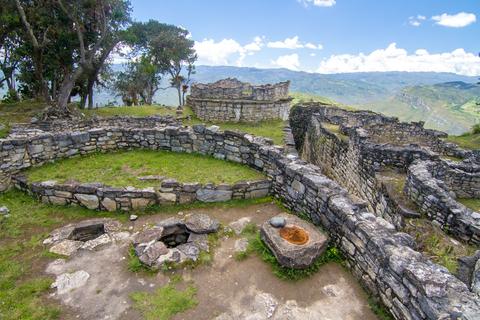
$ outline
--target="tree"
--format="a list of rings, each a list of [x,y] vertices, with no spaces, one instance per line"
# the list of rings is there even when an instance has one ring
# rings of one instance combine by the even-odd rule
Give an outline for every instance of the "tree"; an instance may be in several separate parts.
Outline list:
[[[51,25],[48,21],[50,20],[52,7],[50,3],[46,1],[28,1],[28,6],[23,5],[20,0],[15,0],[15,4],[19,15],[20,20],[25,29],[24,38],[28,41],[31,46],[31,52],[30,57],[34,67],[33,70],[33,76],[35,80],[35,86],[34,90],[37,98],[43,98],[46,102],[50,101],[50,97],[48,93],[48,85],[44,78],[44,55],[48,40],[48,35],[51,30]]]
[[[190,77],[194,72],[194,64],[197,59],[197,55],[194,49],[194,41],[188,38],[189,32],[182,28],[170,25],[167,25],[151,42],[151,54],[160,66],[160,69],[163,70],[170,75],[170,84],[176,89],[178,94],[179,106],[184,105],[184,94],[182,94],[184,86],[190,82]],[[187,67],[187,77],[182,76],[183,69]]]
[[[194,73],[194,64],[197,59],[197,56],[193,48],[194,42],[188,38],[189,32],[182,28],[172,25],[161,23],[155,20],[151,20],[145,23],[133,23],[128,32],[128,45],[132,47],[132,51],[131,55],[134,57],[141,57],[142,60],[148,61],[149,65],[153,67],[156,74],[169,74],[170,85],[176,89],[178,93],[179,106],[184,104],[185,88],[188,90],[191,75]],[[182,73],[187,72],[186,76]]]
[[[151,105],[153,102],[153,98],[155,94],[160,88],[161,74],[159,74],[156,66],[152,64],[148,58],[142,56],[137,61],[133,61],[128,64],[126,70],[118,74],[114,86],[116,91],[122,98],[123,102],[127,105],[131,105],[146,104]]]
[[[48,88],[45,78],[45,67],[44,60],[47,48],[52,49],[47,53],[60,58],[55,60],[58,64],[51,75],[55,85],[52,94],[56,99],[57,112],[68,112],[67,105],[75,85],[82,79],[88,82],[87,89],[92,94],[93,85],[107,57],[120,40],[120,33],[130,21],[130,5],[128,0],[43,0],[37,1],[15,0],[16,7],[27,35],[25,39],[32,48],[31,58],[35,75],[35,79],[42,89],[42,93],[49,102]],[[42,13],[39,20],[35,19],[37,6]]]
[[[20,26],[20,22],[17,15],[13,14],[14,8],[10,2],[0,7],[0,71],[2,72],[2,76],[0,79],[0,87],[3,87],[4,82],[7,86],[7,99],[17,101],[19,98],[16,88],[16,84],[15,75],[21,59],[21,57],[18,53],[18,48],[20,45],[20,41],[18,33],[18,29]]]

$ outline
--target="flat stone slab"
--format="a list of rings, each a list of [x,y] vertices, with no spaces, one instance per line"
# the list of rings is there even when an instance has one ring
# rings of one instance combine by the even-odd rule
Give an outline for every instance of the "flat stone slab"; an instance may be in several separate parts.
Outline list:
[[[261,238],[274,254],[277,260],[282,266],[295,269],[303,269],[309,267],[326,249],[328,242],[328,237],[322,233],[313,225],[293,215],[283,213],[275,217],[284,218],[286,222],[285,228],[276,228],[271,225],[270,221],[266,221],[262,226],[260,232]],[[308,238],[304,244],[294,244],[285,239],[281,235],[282,229],[294,227],[299,228],[307,233]]]

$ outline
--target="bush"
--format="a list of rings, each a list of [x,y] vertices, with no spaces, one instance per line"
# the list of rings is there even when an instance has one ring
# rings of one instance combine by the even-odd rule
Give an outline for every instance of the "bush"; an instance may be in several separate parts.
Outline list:
[[[477,124],[473,126],[472,129],[472,133],[475,134],[480,134],[480,124]]]

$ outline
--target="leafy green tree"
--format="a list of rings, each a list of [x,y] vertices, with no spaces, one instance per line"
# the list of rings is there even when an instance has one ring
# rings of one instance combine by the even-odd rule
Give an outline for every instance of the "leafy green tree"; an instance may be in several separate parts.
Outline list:
[[[50,92],[56,101],[56,112],[69,112],[66,108],[76,84],[83,79],[88,82],[87,89],[92,94],[93,85],[102,67],[110,53],[120,40],[121,33],[130,21],[130,3],[126,0],[41,0],[37,1],[21,0],[15,0],[16,7],[25,31],[25,39],[32,48],[30,56],[35,76],[35,81],[40,88],[45,100],[50,101]],[[53,73],[49,74],[45,67],[45,58],[49,54],[49,63],[53,63],[56,68],[51,68]],[[54,85],[50,91],[45,80],[47,74],[52,78]]]
[[[152,71],[159,75],[168,74],[170,85],[176,89],[178,93],[179,105],[183,105],[185,93],[188,88],[191,76],[195,71],[194,64],[198,57],[193,49],[194,43],[188,36],[188,31],[182,28],[172,25],[161,23],[155,20],[151,20],[145,23],[135,22],[129,29],[126,43],[132,47],[131,57],[141,57],[141,60],[147,62],[153,68]]]
[[[154,56],[161,69],[169,75],[171,85],[177,90],[179,103],[180,106],[184,104],[184,95],[182,92],[185,84],[187,86],[191,75],[194,71],[194,64],[197,59],[197,55],[194,49],[194,41],[188,38],[188,31],[177,26],[167,25],[166,29],[151,40],[151,55]],[[183,76],[181,72],[187,71],[187,77]]]

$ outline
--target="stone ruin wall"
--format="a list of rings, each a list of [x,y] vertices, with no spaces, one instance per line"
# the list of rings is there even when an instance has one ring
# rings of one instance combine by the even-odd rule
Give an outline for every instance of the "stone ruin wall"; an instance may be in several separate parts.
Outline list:
[[[454,200],[450,195],[453,190],[460,197],[478,197],[480,185],[480,169],[476,163],[450,164],[441,159],[441,155],[432,150],[439,150],[449,155],[475,158],[475,154],[439,139],[445,135],[437,131],[425,129],[421,130],[423,123],[399,123],[397,119],[369,112],[352,112],[329,106],[314,104],[294,108],[291,115],[291,125],[303,158],[321,167],[324,173],[338,182],[353,194],[366,201],[369,209],[393,224],[398,230],[404,226],[404,217],[411,217],[415,212],[396,201],[384,182],[378,177],[384,169],[392,169],[407,173],[407,178],[405,192],[409,199],[418,206],[421,212],[460,239],[476,244],[480,244],[480,214],[476,213]],[[408,170],[415,161],[420,162],[429,160],[435,163],[437,169],[429,179],[437,178],[444,187],[442,191],[429,188],[422,188],[418,177],[410,177],[416,171]],[[340,125],[340,129],[349,139],[342,139],[322,126],[322,123],[332,123]],[[394,137],[395,130],[399,130],[399,137],[393,140],[393,144],[387,144],[385,138],[378,144],[378,140],[384,131],[387,138]],[[408,144],[412,140],[426,142],[421,144]],[[427,199],[436,199],[436,205]],[[433,198],[444,194],[449,197]]]
[[[204,121],[237,122],[255,122],[279,119],[287,121],[290,107],[289,88],[290,82],[283,82],[272,85],[263,85],[255,86],[247,83],[243,83],[235,79],[226,79],[210,84],[194,84],[191,89],[191,93],[187,98],[187,103],[193,110],[197,117]]]
[[[163,128],[127,128],[119,127],[93,128],[85,132],[69,133],[54,133],[20,139],[0,140],[0,173],[7,175],[15,174],[24,168],[45,163],[52,160],[90,152],[137,148],[156,148],[182,152],[198,152],[241,163],[264,172],[272,182],[272,191],[292,212],[308,216],[316,224],[328,231],[332,241],[343,252],[348,267],[367,290],[380,299],[396,319],[464,319],[471,320],[480,318],[480,302],[477,296],[470,292],[465,284],[448,272],[445,268],[433,263],[414,249],[415,243],[409,235],[396,231],[395,227],[382,218],[368,212],[364,203],[351,198],[345,190],[322,173],[320,168],[291,155],[285,155],[283,149],[272,145],[270,141],[235,132],[210,130],[202,126],[192,128],[170,127]]]
[[[198,83],[192,85],[191,90],[190,97],[200,99],[233,100],[275,101],[289,99],[289,90],[290,82],[288,81],[275,84],[257,85],[241,82],[236,79],[229,78],[208,84],[202,84]]]
[[[451,192],[465,196],[473,196],[478,197],[480,174],[479,172],[472,173],[453,170],[444,164],[438,162],[428,161],[418,161],[411,165],[408,170],[407,182],[405,188],[405,192],[409,197],[429,219],[435,222],[454,236],[464,241],[476,244],[480,244],[480,213],[475,212],[456,201],[456,196]],[[455,171],[455,179],[448,178],[449,183],[437,178],[446,174],[450,171]]]

